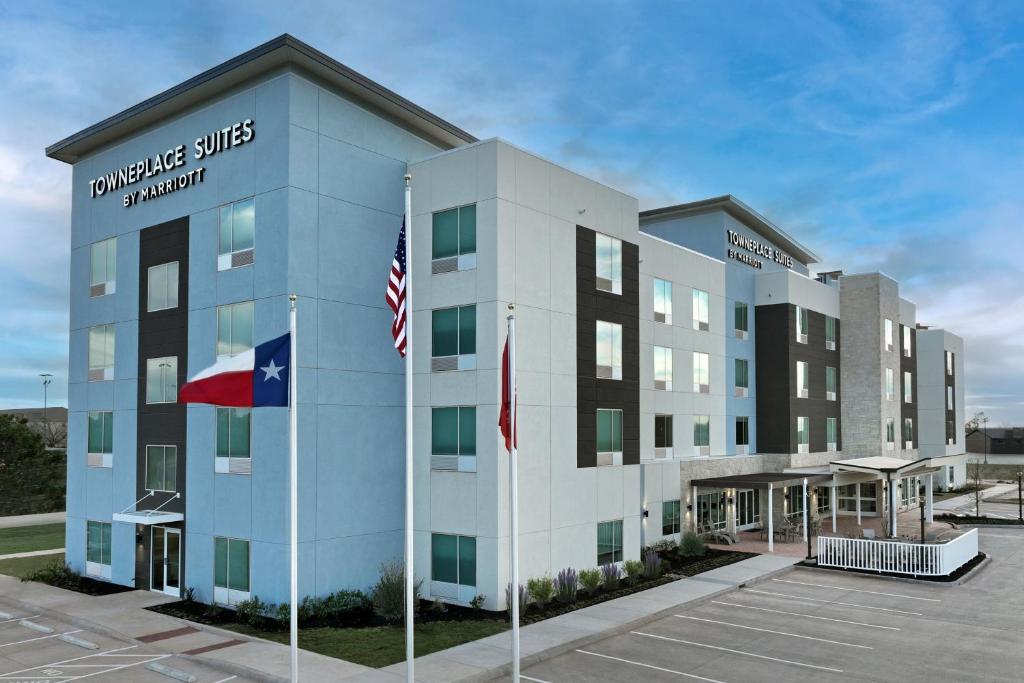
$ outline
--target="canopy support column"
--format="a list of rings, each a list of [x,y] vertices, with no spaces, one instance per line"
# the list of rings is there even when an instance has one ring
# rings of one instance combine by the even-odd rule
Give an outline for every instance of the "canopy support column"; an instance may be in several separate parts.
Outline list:
[[[858,526],[862,526],[862,520],[861,497],[861,483],[857,481],[856,485],[856,489],[855,493],[856,497],[856,508],[857,522]]]
[[[926,522],[929,524],[933,523],[933,498],[934,474],[929,474],[927,483],[925,504],[926,510]]]
[[[832,522],[832,532],[833,534],[837,533],[837,507],[838,503],[837,496],[837,487],[834,481],[831,485],[830,498],[830,502]]]
[[[768,513],[768,549],[769,553],[774,553],[774,529],[773,520],[774,516],[773,495],[773,487],[769,483],[767,501]]]

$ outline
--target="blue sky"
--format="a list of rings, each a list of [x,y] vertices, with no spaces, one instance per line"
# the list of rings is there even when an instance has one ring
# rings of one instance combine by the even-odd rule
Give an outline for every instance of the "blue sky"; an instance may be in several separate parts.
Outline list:
[[[643,209],[732,192],[822,254],[821,270],[841,267],[849,273],[880,270],[900,280],[904,295],[917,302],[920,322],[950,328],[967,338],[967,411],[985,410],[994,425],[1024,423],[1024,287],[1021,248],[1024,244],[1024,6],[1015,3],[709,2],[675,3],[398,3],[159,3],[143,13],[137,3],[0,3],[0,222],[5,244],[0,254],[0,334],[6,358],[0,369],[0,406],[40,405],[39,371],[57,374],[50,396],[58,404],[66,401],[70,170],[43,155],[43,147],[283,32],[287,31],[480,137],[499,136],[638,196]]]

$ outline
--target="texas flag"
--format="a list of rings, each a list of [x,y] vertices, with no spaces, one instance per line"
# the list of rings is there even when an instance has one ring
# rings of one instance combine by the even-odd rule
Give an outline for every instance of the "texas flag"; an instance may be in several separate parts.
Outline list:
[[[286,334],[231,357],[225,358],[198,373],[179,389],[178,398],[179,403],[202,403],[221,406],[238,407],[288,406],[290,350],[290,334]]]

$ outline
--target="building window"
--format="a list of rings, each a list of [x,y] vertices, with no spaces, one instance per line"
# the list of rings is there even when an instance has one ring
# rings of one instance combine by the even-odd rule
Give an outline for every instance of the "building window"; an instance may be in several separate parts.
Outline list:
[[[749,395],[749,361],[746,359],[734,358],[735,376],[735,396],[740,397],[745,397]]]
[[[217,358],[221,359],[234,356],[253,348],[253,315],[254,305],[252,301],[247,301],[217,307]]]
[[[816,487],[817,511],[819,514],[831,512],[831,486]]]
[[[114,376],[115,328],[114,324],[103,324],[94,326],[89,329],[88,370],[88,381],[97,381],[112,380]]]
[[[237,408],[217,407],[216,412],[217,428],[217,449],[215,463],[215,471],[221,473],[246,474],[251,473],[251,410],[247,408]]]
[[[476,205],[472,204],[434,213],[432,217],[432,273],[436,274],[476,268]]]
[[[476,305],[432,310],[432,371],[459,370],[468,370],[475,369],[476,337]]]
[[[956,437],[954,424],[954,420],[946,420],[946,435],[947,445],[953,445],[956,441]]]
[[[903,372],[904,394],[904,403],[913,403],[912,380],[912,373],[907,371]]]
[[[153,491],[170,492],[176,491],[177,448],[173,446],[146,446],[146,489]]]
[[[598,409],[596,413],[597,431],[597,462],[598,466],[609,465],[621,465],[622,455],[622,427],[623,411],[616,409]]]
[[[88,575],[107,579],[111,578],[111,547],[112,527],[111,523],[88,520],[87,525],[87,540],[86,571]]]
[[[164,357],[160,358],[147,359],[146,382],[146,404],[165,403],[175,403],[177,399],[177,357]]]
[[[825,346],[827,350],[836,350],[837,346],[837,319],[831,316],[825,316]]]
[[[886,399],[890,401],[895,400],[895,376],[893,368],[885,368],[885,381]]]
[[[596,373],[597,378],[622,380],[622,325],[598,320],[596,324]]]
[[[805,453],[809,452],[809,417],[803,416],[797,416],[797,439],[798,453]]]
[[[760,497],[758,489],[741,489],[736,492],[736,503],[737,525],[740,528],[749,528],[759,523],[761,519],[760,514]]]
[[[805,506],[805,499],[802,485],[785,486],[784,494],[785,516],[789,518],[802,517]]]
[[[696,520],[698,533],[705,533],[712,530],[725,529],[727,522],[726,497],[723,491],[698,494],[696,503]]]
[[[653,281],[654,295],[654,301],[653,312],[655,321],[670,324],[672,323],[672,283],[655,277]]]
[[[681,501],[677,500],[671,501],[662,501],[662,535],[666,536],[680,533],[681,529]]]
[[[693,289],[692,294],[692,305],[693,329],[705,331],[709,329],[709,296],[708,292],[697,289]]]
[[[886,418],[886,441],[888,450],[893,450],[895,445],[895,425],[894,418]]]
[[[808,311],[806,308],[799,306],[795,306],[796,318],[796,341],[799,343],[808,343]]]
[[[432,469],[476,472],[476,407],[442,407],[432,409],[431,441]]]
[[[892,351],[894,346],[894,336],[893,321],[890,319],[884,319],[884,342],[886,351]]]
[[[116,238],[111,238],[91,244],[90,253],[90,297],[97,297],[115,293],[116,287]]]
[[[710,449],[710,416],[704,415],[695,415],[693,419],[693,438],[695,449]],[[709,453],[700,450],[699,455],[708,455]]]
[[[255,198],[250,198],[223,206],[219,209],[219,233],[218,270],[227,270],[232,268],[250,265],[254,262]]]
[[[597,232],[596,237],[596,289],[617,294],[622,294],[622,241]]]
[[[671,348],[654,346],[653,351],[654,373],[654,388],[659,390],[672,391],[673,366],[673,352]]]
[[[673,417],[670,415],[654,415],[654,435],[655,457],[660,458],[671,457],[673,444]]]
[[[693,352],[693,391],[696,393],[709,393],[710,389],[710,358],[709,354],[701,352]]]
[[[951,386],[946,386],[946,410],[954,410],[954,388]]]
[[[834,401],[837,400],[837,371],[835,367],[830,366],[826,366],[825,371],[826,400]]]
[[[858,484],[852,484],[837,487],[837,511],[854,512],[858,509]],[[860,483],[860,511],[872,513],[876,511],[876,490],[875,483]]]
[[[903,434],[906,448],[909,449],[913,447],[914,435],[913,418],[905,418],[903,422]]]
[[[736,301],[734,305],[734,326],[737,338],[746,339],[749,331],[749,322],[748,315],[749,309],[747,303]]]
[[[431,537],[431,581],[471,587],[476,587],[476,537],[434,533]]]
[[[838,422],[836,417],[826,417],[826,447],[829,452],[833,452],[837,450],[838,436]]]
[[[954,356],[953,352],[947,350],[945,353],[945,358],[946,374],[949,376],[953,376],[954,372]]]
[[[214,537],[215,549],[214,586],[214,601],[221,604],[233,605],[248,599],[250,588],[250,541],[223,537]]]
[[[171,262],[149,267],[147,278],[147,311],[151,312],[168,309],[176,308],[178,304],[179,262]]]
[[[743,416],[738,416],[735,421],[736,433],[736,446],[749,447],[749,417]]]
[[[92,411],[88,413],[87,458],[87,465],[91,467],[112,467],[113,415],[113,411]]]
[[[908,326],[901,326],[902,332],[903,355],[906,357],[912,357],[912,328]]]
[[[796,375],[797,397],[802,398],[809,398],[809,374],[808,363],[803,361],[796,361]]]
[[[623,561],[623,543],[622,539],[623,527],[622,519],[598,523],[597,534],[597,566]]]

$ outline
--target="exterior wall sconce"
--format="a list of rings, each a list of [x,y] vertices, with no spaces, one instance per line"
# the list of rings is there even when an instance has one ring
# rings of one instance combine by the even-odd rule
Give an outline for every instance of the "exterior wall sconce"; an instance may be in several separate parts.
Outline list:
[[[693,508],[693,505],[691,504],[687,504],[686,508],[688,512],[692,512]]]

